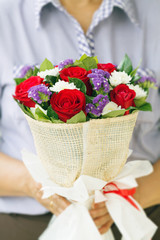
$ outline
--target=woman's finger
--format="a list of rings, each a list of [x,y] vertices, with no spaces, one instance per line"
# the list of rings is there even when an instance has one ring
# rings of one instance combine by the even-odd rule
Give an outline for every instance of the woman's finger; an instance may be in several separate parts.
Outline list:
[[[56,215],[58,215],[62,213],[71,203],[66,199],[63,197],[59,196],[56,194],[54,195],[50,198],[50,208],[52,212]]]
[[[113,220],[111,220],[109,221],[103,225],[98,229],[101,235],[102,234],[103,234],[107,232],[112,225],[113,224]]]
[[[99,227],[109,222],[110,220],[111,222],[111,218],[109,214],[108,213],[104,215],[95,219],[93,219],[94,222],[97,227]]]
[[[101,207],[103,208],[98,208],[92,209],[89,211],[92,218],[94,219],[98,217],[102,216],[108,213],[108,211],[106,207]]]
[[[60,206],[59,208],[59,206],[54,204],[54,201],[51,200],[49,204],[49,210],[54,214],[57,216],[62,213],[62,210]]]
[[[63,197],[56,194],[55,194],[50,198],[55,202],[53,203],[61,207],[63,210],[71,204],[67,199]]]
[[[42,188],[41,184],[37,184],[35,190],[35,194],[34,198],[41,204],[46,208],[53,213],[53,214],[58,215],[64,211],[66,207],[68,207],[70,204],[70,202],[66,199],[64,197],[58,196],[60,195],[55,194],[52,196],[48,198],[44,199],[42,199],[43,193],[43,191],[41,191],[41,186]]]
[[[106,206],[105,203],[106,202],[94,203],[93,201],[92,205],[92,209],[101,208]]]

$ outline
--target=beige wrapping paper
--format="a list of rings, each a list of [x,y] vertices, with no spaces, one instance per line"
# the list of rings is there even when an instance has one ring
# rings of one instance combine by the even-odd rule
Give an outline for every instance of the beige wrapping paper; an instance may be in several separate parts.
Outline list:
[[[56,124],[38,121],[26,116],[32,132],[38,156],[49,175],[54,182],[62,186],[71,187],[77,178],[81,175],[87,175],[107,181],[113,179],[120,171],[124,165],[127,159],[129,145],[138,113],[136,111],[135,113],[119,117],[114,118],[98,119],[94,120],[94,119],[84,123],[70,124]]]

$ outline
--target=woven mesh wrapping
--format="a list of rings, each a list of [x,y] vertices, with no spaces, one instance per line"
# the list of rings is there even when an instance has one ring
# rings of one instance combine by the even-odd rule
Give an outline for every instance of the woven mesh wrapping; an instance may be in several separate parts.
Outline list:
[[[53,181],[62,186],[70,187],[81,174],[88,175],[108,181],[114,178],[120,171],[127,159],[129,144],[137,116],[137,112],[132,114],[120,117],[103,119],[91,120],[85,123],[71,124],[56,124],[37,121],[27,116],[26,117],[30,126],[33,135],[38,156],[42,162],[50,177]]]

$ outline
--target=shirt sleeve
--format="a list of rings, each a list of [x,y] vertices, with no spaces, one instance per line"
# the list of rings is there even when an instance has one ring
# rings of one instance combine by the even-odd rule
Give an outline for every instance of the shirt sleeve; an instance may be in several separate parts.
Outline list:
[[[2,70],[0,66],[0,142],[1,140],[1,111],[2,97]]]

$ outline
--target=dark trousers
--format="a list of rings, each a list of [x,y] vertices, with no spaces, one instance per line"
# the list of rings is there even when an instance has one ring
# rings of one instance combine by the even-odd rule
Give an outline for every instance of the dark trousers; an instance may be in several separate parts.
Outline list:
[[[50,218],[51,220],[52,215],[53,214],[49,213],[48,214],[36,216],[23,215],[15,214],[0,214],[0,240],[37,240],[38,238],[48,225]]]
[[[0,214],[0,240],[37,240],[38,238],[45,229],[47,227],[48,223],[50,220],[52,215],[49,212],[48,214],[36,216],[21,215],[13,214]],[[160,227],[160,205],[159,205],[147,209],[146,212],[150,219],[154,222]],[[114,224],[112,227],[115,237],[116,240],[120,240],[121,238],[120,234]],[[158,229],[155,235],[152,239],[153,240],[160,240],[160,229]]]

